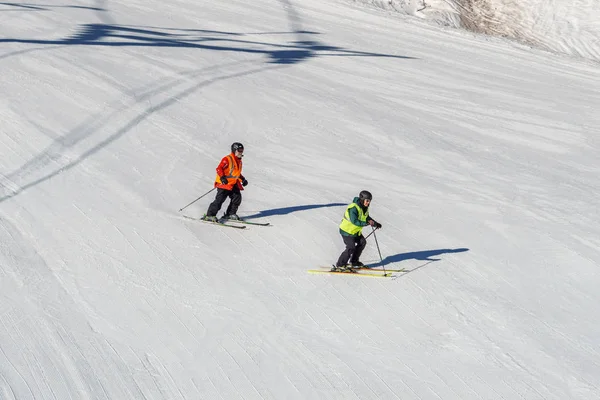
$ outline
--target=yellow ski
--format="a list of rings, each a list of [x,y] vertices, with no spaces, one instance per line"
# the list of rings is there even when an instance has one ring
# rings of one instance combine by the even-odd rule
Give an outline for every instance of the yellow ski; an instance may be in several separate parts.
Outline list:
[[[365,277],[384,278],[388,278],[392,276],[391,272],[386,274],[372,273],[350,272],[337,272],[325,270],[309,270],[306,272],[314,274],[328,274],[343,275],[354,276]]]

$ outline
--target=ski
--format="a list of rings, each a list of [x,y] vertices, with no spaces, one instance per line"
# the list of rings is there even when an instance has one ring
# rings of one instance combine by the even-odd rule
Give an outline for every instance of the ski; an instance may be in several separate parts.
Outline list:
[[[323,274],[342,275],[362,277],[383,278],[388,278],[393,275],[390,273],[384,274],[372,273],[350,272],[339,272],[327,270],[308,270],[308,273],[315,274]]]
[[[203,220],[198,218],[188,217],[190,216],[183,215],[183,217],[191,220],[200,222],[208,224],[216,225],[218,226],[231,228],[238,229],[245,229],[246,227],[247,226],[231,225],[220,222],[216,222]]]
[[[226,219],[222,219],[222,221],[226,221],[228,222],[244,224],[248,225],[265,226],[270,226],[270,223],[268,222],[260,223],[262,222],[252,222],[241,219],[241,220]]]
[[[411,271],[404,268],[398,269],[380,269],[375,267],[371,267],[367,265],[366,265],[362,267],[353,267],[352,269],[355,271],[370,271],[385,272],[383,273],[390,272],[401,272],[399,273],[405,272],[409,272]],[[318,268],[329,269],[333,268],[332,267],[324,266],[322,266]]]
[[[373,267],[365,266],[363,267],[352,268],[353,270],[358,271],[367,271],[388,272],[396,272],[400,273],[404,272],[408,272],[410,271],[404,268],[400,269],[381,269]],[[328,267],[323,266],[319,268],[330,269],[333,267]]]

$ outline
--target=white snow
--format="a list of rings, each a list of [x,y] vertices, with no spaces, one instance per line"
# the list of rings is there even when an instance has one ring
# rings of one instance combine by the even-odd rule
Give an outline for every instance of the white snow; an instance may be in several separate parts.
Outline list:
[[[600,235],[598,203],[600,164],[600,71],[597,64],[414,21],[384,11],[315,0],[153,1],[62,3],[31,1],[27,3],[0,3],[0,351],[0,398],[5,399],[567,399],[600,399],[600,290]],[[385,226],[376,236],[386,268],[406,268],[411,271],[385,280],[308,274],[306,270],[333,263],[343,248],[337,227],[347,203],[364,188],[374,193],[371,215]],[[214,192],[178,214],[180,208],[212,188],[217,163],[235,140],[245,143],[244,174],[249,181],[239,213],[274,225],[241,231],[216,227],[181,218],[181,214],[200,217],[212,199]],[[362,260],[376,263],[380,256],[371,236]]]

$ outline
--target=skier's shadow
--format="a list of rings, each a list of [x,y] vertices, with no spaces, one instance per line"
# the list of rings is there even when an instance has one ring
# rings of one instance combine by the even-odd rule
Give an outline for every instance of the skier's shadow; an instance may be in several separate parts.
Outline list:
[[[257,213],[246,216],[244,216],[244,219],[252,219],[265,217],[277,215],[284,215],[296,212],[319,208],[332,207],[347,206],[347,203],[329,203],[325,204],[313,204],[296,206],[271,209],[259,211]]]
[[[419,251],[413,252],[401,253],[391,256],[385,257],[383,260],[373,264],[369,264],[369,266],[374,267],[386,266],[386,265],[411,259],[433,262],[434,261],[440,261],[442,258],[431,258],[439,255],[448,253],[452,253],[465,252],[470,250],[467,248],[457,248],[455,249],[443,249],[431,250]]]

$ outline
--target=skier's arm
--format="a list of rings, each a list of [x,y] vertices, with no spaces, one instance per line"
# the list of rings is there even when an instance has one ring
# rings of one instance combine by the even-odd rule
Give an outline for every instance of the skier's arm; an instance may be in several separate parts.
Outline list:
[[[224,157],[219,164],[216,169],[217,175],[220,177],[222,177],[226,175],[225,171],[228,169],[229,165],[227,157]]]
[[[358,210],[355,208],[357,207],[353,207],[349,209],[349,219],[351,223],[357,226],[367,226],[369,217],[367,217],[367,222],[360,221],[358,217]]]

